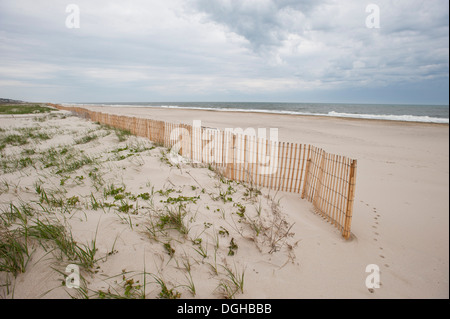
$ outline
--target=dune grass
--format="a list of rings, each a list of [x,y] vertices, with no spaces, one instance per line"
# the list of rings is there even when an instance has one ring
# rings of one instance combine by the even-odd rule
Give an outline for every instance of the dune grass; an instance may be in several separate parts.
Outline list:
[[[13,274],[15,278],[19,273],[23,273],[25,271],[30,254],[28,247],[27,241],[27,237],[22,235],[20,231],[0,230],[0,272],[4,271]]]
[[[48,113],[54,110],[54,109],[43,106],[39,104],[0,104],[0,114],[29,114],[44,113]]]
[[[147,298],[145,286],[152,285],[157,288],[150,290],[155,298],[179,299],[185,290],[195,297],[199,292],[194,281],[205,265],[213,271],[207,278],[219,283],[213,292],[224,298],[232,298],[244,293],[244,241],[252,240],[260,250],[265,244],[265,252],[272,254],[280,250],[291,235],[291,227],[283,217],[274,197],[266,197],[267,202],[263,201],[262,192],[256,187],[227,179],[211,169],[206,172],[212,179],[215,186],[201,185],[194,179],[197,185],[176,185],[170,182],[156,187],[149,182],[138,191],[118,174],[127,164],[123,162],[141,156],[158,157],[161,164],[174,168],[167,159],[167,149],[139,140],[128,141],[130,132],[99,125],[80,134],[71,133],[71,143],[58,145],[41,143],[56,136],[55,132],[42,130],[39,122],[38,126],[16,129],[0,129],[0,140],[4,146],[0,166],[4,173],[16,173],[22,176],[39,175],[32,185],[28,185],[28,196],[35,198],[29,202],[12,202],[0,210],[0,271],[16,276],[26,271],[28,261],[36,248],[43,249],[61,263],[71,263],[79,265],[86,274],[93,275],[97,266],[108,259],[112,252],[100,251],[96,232],[91,240],[76,241],[70,227],[70,218],[87,219],[97,210],[117,216],[117,222],[130,226],[128,230],[146,235],[147,242],[156,256],[160,255],[166,267],[172,267],[175,262],[182,281],[173,280],[172,275],[166,277],[163,269],[158,269],[158,276],[144,271],[144,283],[123,273],[117,276],[123,280],[108,283],[111,289],[91,291],[87,282],[75,296],[79,298]],[[0,195],[16,193],[22,188],[8,177],[0,180]],[[118,143],[114,148],[92,152],[101,146],[106,136],[116,139]],[[180,166],[176,169],[191,176],[188,171],[198,167]],[[83,186],[84,195],[71,189]],[[154,279],[150,282],[145,282],[147,274]],[[234,269],[228,266],[227,259],[234,265]],[[115,136],[101,130],[115,132]]]

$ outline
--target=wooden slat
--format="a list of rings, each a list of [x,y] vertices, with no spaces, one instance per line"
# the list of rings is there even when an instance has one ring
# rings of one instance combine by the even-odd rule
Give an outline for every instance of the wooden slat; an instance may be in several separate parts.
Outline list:
[[[304,190],[304,188],[302,191],[302,181],[306,180],[306,168],[305,166],[308,160],[310,153],[310,145],[308,145],[308,150],[306,153],[306,145],[302,143],[302,151],[301,149],[302,157],[302,161],[300,173],[300,178],[298,174],[300,172],[297,172],[297,177],[296,184],[295,188],[297,189],[297,193],[303,194]],[[297,180],[298,182],[298,190],[297,187]],[[305,184],[304,182],[303,185]]]
[[[256,147],[255,140],[255,136],[249,136],[250,146],[249,150],[250,150],[249,162],[250,166],[249,169],[250,173],[250,177],[249,179],[250,185],[254,186],[255,182],[255,177],[254,173],[255,165],[255,158],[256,150],[255,152]]]
[[[254,176],[255,181],[254,179],[255,186],[260,186],[260,180],[259,167],[260,163],[259,158],[260,160],[261,139],[257,136],[255,138],[255,161],[254,165],[255,167]]]
[[[274,189],[274,182],[275,176],[278,170],[278,166],[279,164],[278,160],[279,154],[279,142],[275,141],[270,141],[271,152],[270,154],[271,158],[272,166],[271,172],[268,184],[269,189]]]
[[[327,206],[326,211],[327,209],[327,214],[331,223],[334,224],[333,213],[333,207],[332,202],[334,194],[333,193],[333,187],[332,187],[334,180],[334,154],[329,154],[329,159],[330,163],[329,168],[329,174],[330,176],[328,184],[328,193]]]
[[[272,174],[272,170],[271,169],[273,165],[274,160],[272,158],[272,147],[270,139],[266,139],[266,162],[268,161],[265,166],[266,167],[265,172],[266,173],[264,177],[264,186],[268,188],[269,188],[270,184],[270,178]]]
[[[334,204],[333,202],[335,194],[334,188],[335,178],[335,156],[334,154],[330,154],[330,159],[331,163],[330,170],[330,180],[329,187],[330,191],[329,192],[330,194],[328,200],[329,200],[328,207],[328,213],[330,217],[330,221],[334,226],[335,221],[334,216]]]
[[[260,186],[267,187],[268,174],[268,170],[267,166],[269,165],[270,168],[270,153],[268,153],[269,151],[269,140],[265,138],[263,140],[263,144],[265,144],[261,150],[261,156],[265,157],[264,158],[264,169],[263,171],[264,173],[262,177],[262,185]],[[267,159],[269,155],[269,161],[268,163]],[[262,150],[265,148],[265,151]]]
[[[289,163],[289,167],[290,173],[288,176],[290,176],[290,182],[289,189],[286,191],[292,192],[293,181],[294,181],[295,166],[297,162],[297,156],[298,144],[294,144],[295,146],[293,147],[294,149],[294,154],[292,154],[293,150],[292,152],[292,143],[291,145],[291,155]],[[293,163],[293,166],[290,165]]]
[[[238,173],[238,181],[243,181],[245,176],[245,169],[244,171],[245,165],[245,153],[244,136],[241,134],[236,134],[235,137],[236,135],[235,141],[236,139],[236,146],[235,144],[237,157],[236,159],[237,161]]]
[[[340,176],[341,180],[340,191],[340,210],[341,214],[339,223],[340,223],[342,231],[343,231],[343,227],[345,218],[346,200],[345,196],[346,184],[346,180],[344,176],[346,175],[346,161],[345,157],[341,157],[341,172]]]
[[[283,163],[284,143],[285,142],[278,142],[278,154],[277,171],[275,177],[275,181],[274,188],[275,190],[279,190],[281,174],[282,174]]]
[[[329,221],[326,210],[327,205],[328,193],[328,182],[329,176],[328,172],[329,168],[329,162],[328,153],[324,152],[324,158],[323,171],[321,181],[321,187],[320,196],[321,204],[321,208],[320,210],[323,216],[327,218]]]

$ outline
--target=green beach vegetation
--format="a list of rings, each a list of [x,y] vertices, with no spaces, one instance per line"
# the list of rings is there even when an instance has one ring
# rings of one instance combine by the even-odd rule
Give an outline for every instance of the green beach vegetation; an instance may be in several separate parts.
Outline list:
[[[275,195],[265,194],[253,186],[229,180],[207,166],[173,165],[167,159],[168,150],[149,141],[110,127],[86,121],[66,113],[52,115],[39,121],[31,119],[9,119],[9,121],[23,121],[22,125],[3,126],[0,130],[0,201],[5,204],[0,205],[0,297],[13,298],[18,277],[23,283],[36,264],[52,260],[50,271],[54,271],[55,285],[41,293],[42,298],[61,289],[71,298],[174,298],[202,296],[214,295],[220,298],[232,298],[245,293],[244,284],[247,256],[243,249],[251,244],[259,259],[281,251],[287,254],[288,260],[293,260],[291,224],[283,217]],[[127,252],[132,247],[143,249],[150,262],[143,257],[143,267],[129,271]],[[73,290],[66,287],[67,274],[64,270],[68,263],[80,267],[80,288]],[[104,266],[109,260],[128,264],[112,273],[103,273]],[[114,238],[105,237],[104,223],[119,231]],[[206,273],[211,283],[205,287],[197,282]],[[153,176],[161,171],[168,176],[162,178]],[[137,236],[139,244],[127,242]]]
[[[0,114],[29,114],[44,113],[48,113],[52,111],[54,111],[54,109],[44,106],[40,104],[30,104],[26,103],[28,104],[0,104]]]

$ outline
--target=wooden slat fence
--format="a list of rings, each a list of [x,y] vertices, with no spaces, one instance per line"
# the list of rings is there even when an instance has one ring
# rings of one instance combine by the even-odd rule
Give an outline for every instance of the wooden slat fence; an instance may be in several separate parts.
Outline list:
[[[315,211],[340,230],[345,239],[350,238],[356,179],[357,161],[343,156],[327,153],[322,149],[311,145],[281,142],[255,136],[184,124],[179,124],[149,119],[115,115],[92,111],[78,107],[66,107],[54,104],[48,104],[59,109],[71,111],[87,119],[121,129],[130,131],[134,135],[145,137],[157,144],[169,148],[178,147],[177,153],[194,163],[208,164],[228,178],[238,181],[275,190],[296,193],[313,204]]]

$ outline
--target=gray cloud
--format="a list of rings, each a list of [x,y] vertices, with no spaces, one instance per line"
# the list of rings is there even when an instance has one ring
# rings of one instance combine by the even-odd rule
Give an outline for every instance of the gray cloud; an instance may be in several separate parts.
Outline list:
[[[260,1],[248,0],[239,1],[219,0],[196,0],[192,2],[197,10],[206,14],[207,18],[224,25],[231,31],[236,33],[248,40],[255,50],[262,50],[272,46],[277,45],[287,37],[290,32],[301,34],[307,26],[302,23],[305,19],[305,15],[321,5],[322,1],[292,0],[283,0],[279,1],[267,0]]]
[[[378,92],[384,88],[401,86],[404,92],[409,85],[415,93],[422,86],[425,94],[448,84],[448,2],[444,0],[430,0],[376,1],[380,8],[381,29],[368,29],[365,25],[367,3],[356,0],[343,1],[331,0],[310,1],[296,0],[277,1],[273,0],[184,0],[156,1],[135,0],[127,2],[108,0],[91,1],[75,0],[81,10],[81,29],[69,29],[65,27],[66,3],[47,0],[1,0],[0,8],[0,96],[23,98],[22,94],[43,100],[52,98],[69,101],[104,100],[186,100],[287,99],[300,101],[306,98],[319,100],[328,93],[342,90],[341,96],[356,89]],[[440,102],[448,98],[448,89],[439,95]]]

